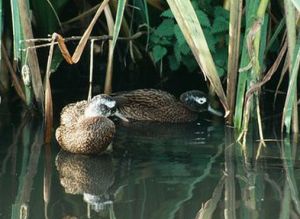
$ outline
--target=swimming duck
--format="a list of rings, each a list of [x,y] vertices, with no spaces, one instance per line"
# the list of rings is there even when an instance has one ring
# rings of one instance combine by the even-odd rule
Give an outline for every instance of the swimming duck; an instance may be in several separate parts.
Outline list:
[[[92,98],[89,102],[85,100],[69,104],[63,108],[62,113],[61,111],[60,126],[56,130],[56,138],[58,142],[63,149],[72,153],[89,154],[93,154],[100,153],[106,150],[108,146],[111,142],[115,133],[115,124],[107,117],[115,114],[116,110],[116,102],[112,98],[107,95],[101,94]]]
[[[123,116],[127,119],[132,120],[140,120],[149,121],[168,122],[173,123],[188,122],[195,121],[198,117],[198,112],[209,111],[219,116],[223,114],[213,109],[208,102],[207,95],[201,91],[197,90],[193,90],[185,92],[181,95],[179,101],[176,97],[169,93],[161,90],[151,89],[139,89],[133,91],[117,93],[111,95],[117,104],[117,111]]]

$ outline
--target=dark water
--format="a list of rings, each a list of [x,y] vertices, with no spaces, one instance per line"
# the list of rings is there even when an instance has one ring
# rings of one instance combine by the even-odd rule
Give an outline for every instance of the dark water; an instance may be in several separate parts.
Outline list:
[[[188,124],[170,125],[139,123],[130,126],[118,125],[112,153],[90,157],[62,152],[54,138],[50,145],[43,145],[43,125],[40,119],[12,113],[2,105],[0,111],[0,218],[86,218],[153,219],[236,218],[300,218],[300,208],[298,188],[300,181],[299,155],[296,144],[289,139],[275,140],[271,131],[267,137],[272,139],[261,150],[259,160],[254,159],[259,145],[255,138],[249,138],[247,142],[247,152],[243,154],[241,145],[232,140],[233,131],[219,122],[200,121]]]

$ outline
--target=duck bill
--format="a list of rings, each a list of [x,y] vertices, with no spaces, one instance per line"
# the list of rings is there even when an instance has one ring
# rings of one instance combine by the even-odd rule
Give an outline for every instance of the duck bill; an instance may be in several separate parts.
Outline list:
[[[209,105],[208,107],[208,111],[214,115],[219,116],[220,116],[220,117],[224,115],[223,113],[213,108]]]
[[[118,111],[116,111],[114,115],[115,116],[126,122],[129,122],[129,120]]]

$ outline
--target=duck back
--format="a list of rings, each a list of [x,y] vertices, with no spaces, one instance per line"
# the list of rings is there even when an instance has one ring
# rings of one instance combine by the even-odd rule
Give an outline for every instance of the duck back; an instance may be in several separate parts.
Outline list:
[[[151,89],[141,89],[123,93],[119,93],[112,96],[116,100],[118,109],[122,115],[128,119],[135,120],[166,122],[176,123],[179,122],[188,122],[196,120],[198,116],[197,113],[191,111],[185,106],[174,96],[167,92],[159,90]]]

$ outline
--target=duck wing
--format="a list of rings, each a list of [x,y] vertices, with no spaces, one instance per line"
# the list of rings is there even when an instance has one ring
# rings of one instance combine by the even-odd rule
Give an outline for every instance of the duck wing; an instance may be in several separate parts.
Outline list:
[[[74,124],[77,123],[78,119],[84,114],[85,107],[86,109],[87,101],[85,100],[69,104],[64,107],[61,112],[60,116],[60,124],[62,125],[69,126]]]
[[[139,120],[158,121],[163,122],[179,122],[192,121],[196,119],[196,115],[188,110],[181,102],[176,99],[176,97],[167,92],[159,90],[151,89],[140,89],[129,92],[123,92],[113,96],[117,103],[118,110],[124,117],[128,119]]]
[[[148,108],[155,108],[160,107],[166,105],[172,104],[178,101],[175,96],[165,91],[154,89],[137,89],[139,90],[135,90],[127,92],[121,92],[113,94],[110,95],[116,100],[118,107],[131,106],[137,104],[138,106],[142,106]]]

